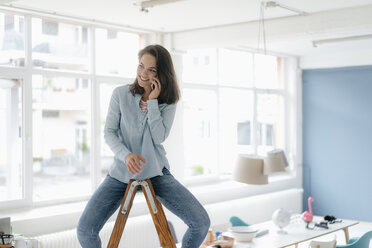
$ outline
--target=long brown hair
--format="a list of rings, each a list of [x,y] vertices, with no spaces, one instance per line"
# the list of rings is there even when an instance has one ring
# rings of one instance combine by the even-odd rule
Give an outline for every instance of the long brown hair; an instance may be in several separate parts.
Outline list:
[[[180,93],[173,64],[171,57],[168,51],[163,46],[159,45],[149,45],[139,51],[138,56],[139,61],[144,54],[149,54],[155,57],[156,61],[156,65],[157,75],[161,84],[161,92],[158,98],[158,103],[174,104],[178,102],[180,98]],[[138,85],[137,74],[136,79],[130,86],[130,91],[133,95],[138,94],[144,94],[144,89]]]

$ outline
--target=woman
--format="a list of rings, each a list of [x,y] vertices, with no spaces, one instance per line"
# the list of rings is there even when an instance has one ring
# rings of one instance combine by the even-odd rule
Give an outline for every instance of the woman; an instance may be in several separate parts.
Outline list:
[[[90,199],[79,221],[77,231],[79,241],[83,248],[92,248],[101,247],[101,242],[98,234],[105,223],[121,204],[129,179],[143,180],[150,179],[158,199],[162,204],[186,223],[189,227],[182,240],[182,248],[198,248],[203,241],[209,229],[210,221],[207,213],[203,207],[193,195],[170,174],[170,168],[162,142],[168,137],[174,119],[176,108],[176,104],[180,96],[172,60],[168,51],[160,45],[151,45],[146,47],[139,52],[139,62],[136,79],[133,84],[117,87],[114,91],[110,103],[104,131],[105,140],[115,155],[113,165],[104,181]]]

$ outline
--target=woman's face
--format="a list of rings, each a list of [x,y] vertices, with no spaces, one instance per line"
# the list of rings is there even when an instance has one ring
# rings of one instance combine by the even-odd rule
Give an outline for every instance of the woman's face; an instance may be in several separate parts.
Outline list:
[[[153,78],[157,76],[156,60],[155,57],[149,54],[144,54],[140,59],[139,64],[137,70],[137,77],[138,83],[141,87],[146,88],[150,88],[153,81]]]

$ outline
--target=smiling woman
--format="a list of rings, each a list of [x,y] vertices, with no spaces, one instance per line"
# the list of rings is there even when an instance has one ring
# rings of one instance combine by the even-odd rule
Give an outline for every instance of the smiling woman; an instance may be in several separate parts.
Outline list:
[[[204,239],[210,224],[209,216],[204,208],[194,195],[171,174],[171,166],[167,158],[163,143],[168,137],[175,117],[176,105],[180,97],[179,90],[172,59],[168,51],[160,45],[150,45],[139,51],[139,64],[135,81],[130,85],[124,85],[116,88],[113,93],[110,102],[104,130],[105,141],[115,155],[113,164],[106,178],[89,200],[85,209],[79,220],[77,231],[79,241],[83,248],[101,247],[101,241],[99,234],[103,226],[120,205],[126,190],[131,184],[133,180],[150,180],[159,201],[186,224],[188,228],[183,238],[183,247],[188,248],[199,247]],[[147,102],[147,108],[141,108],[141,101]],[[150,84],[154,84],[154,89],[151,88]]]

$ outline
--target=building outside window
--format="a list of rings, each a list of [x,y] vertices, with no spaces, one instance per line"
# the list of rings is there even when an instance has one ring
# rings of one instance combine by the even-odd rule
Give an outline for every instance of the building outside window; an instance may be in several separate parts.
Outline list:
[[[45,20],[42,20],[42,34],[56,36],[58,35],[58,30],[59,26],[58,22]]]
[[[25,49],[25,45],[24,18],[23,16],[7,13],[0,13],[0,66],[20,67],[24,67]]]
[[[33,66],[36,68],[40,68],[61,70],[82,71],[86,72],[89,68],[88,51],[90,45],[87,41],[88,32],[85,26],[62,22],[58,22],[54,20],[47,20],[40,18],[32,18],[32,56]]]
[[[33,188],[35,201],[86,195],[90,190],[90,161],[91,133],[91,90],[90,83],[85,87],[81,87],[83,79],[79,78],[59,77],[44,77],[40,75],[33,75],[32,84],[33,108],[32,106],[33,136],[33,180],[34,184]]]

